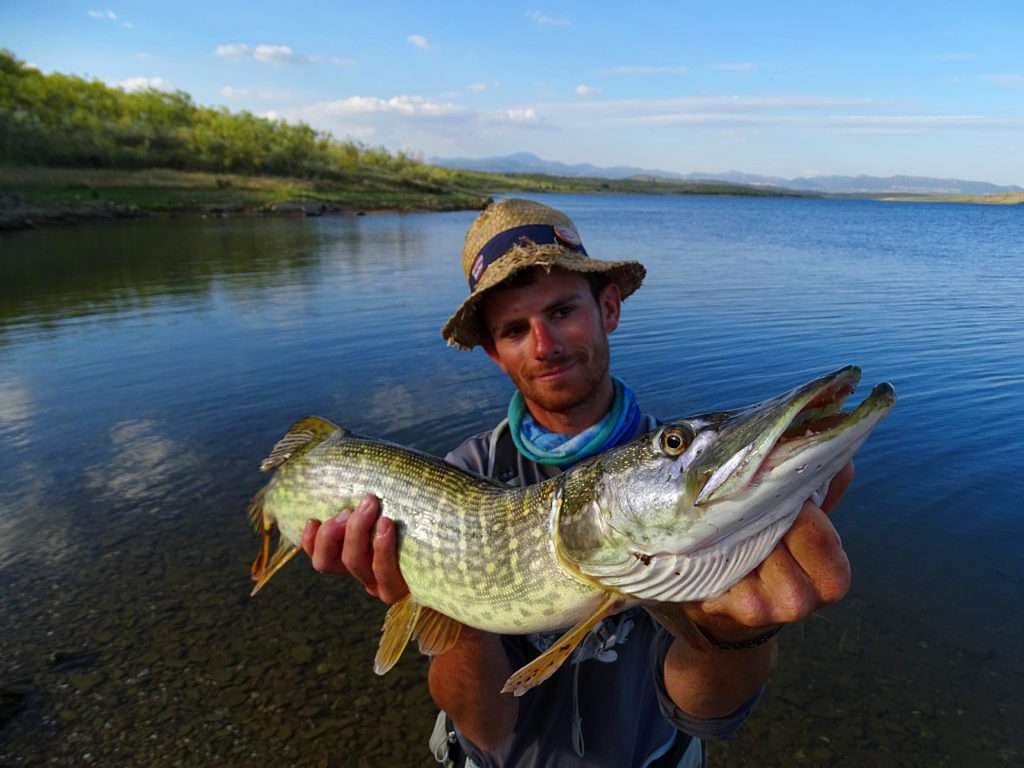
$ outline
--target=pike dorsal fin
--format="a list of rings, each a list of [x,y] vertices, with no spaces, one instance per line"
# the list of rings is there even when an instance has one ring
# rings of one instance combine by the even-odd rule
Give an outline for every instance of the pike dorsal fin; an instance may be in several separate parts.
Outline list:
[[[344,435],[347,431],[325,418],[314,416],[310,416],[293,424],[286,433],[274,446],[269,456],[261,462],[260,470],[264,472],[274,469],[283,464],[291,458],[302,454],[319,444],[332,434],[338,432]]]
[[[621,595],[607,591],[594,613],[581,621],[562,636],[546,651],[531,662],[518,670],[507,680],[502,689],[501,693],[512,693],[516,696],[520,696],[530,689],[538,685],[555,673],[595,625],[605,617],[615,612],[620,606],[623,600]]]

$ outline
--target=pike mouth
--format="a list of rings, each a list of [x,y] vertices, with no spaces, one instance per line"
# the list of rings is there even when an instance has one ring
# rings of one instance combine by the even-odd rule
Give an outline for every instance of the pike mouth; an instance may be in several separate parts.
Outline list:
[[[885,415],[895,401],[895,391],[892,385],[886,382],[877,385],[855,409],[843,411],[843,407],[855,388],[856,381],[839,381],[827,386],[823,391],[812,398],[793,418],[769,451],[751,480],[751,484],[755,484],[774,468],[810,447],[827,443],[874,413],[881,411],[879,418]]]
[[[891,384],[880,384],[855,410],[843,412],[842,408],[859,383],[861,372],[856,366],[848,366],[782,396],[753,407],[738,417],[734,425],[725,429],[741,436],[753,428],[756,432],[747,435],[746,444],[717,466],[706,467],[704,480],[694,494],[694,505],[698,506],[727,500],[761,482],[769,472],[792,459],[797,454],[839,438],[868,415],[881,411],[872,424],[885,415],[895,398]],[[851,439],[837,443],[837,449],[856,438],[852,432]]]

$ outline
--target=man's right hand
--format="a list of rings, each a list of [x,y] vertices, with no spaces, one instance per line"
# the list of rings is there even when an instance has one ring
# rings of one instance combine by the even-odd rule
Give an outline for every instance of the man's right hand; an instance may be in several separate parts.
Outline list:
[[[409,589],[399,569],[395,523],[389,518],[381,516],[379,498],[367,494],[356,508],[343,510],[335,517],[321,523],[312,519],[307,522],[302,535],[301,546],[310,558],[314,569],[322,573],[350,574],[363,585],[367,593],[390,605],[407,595]]]

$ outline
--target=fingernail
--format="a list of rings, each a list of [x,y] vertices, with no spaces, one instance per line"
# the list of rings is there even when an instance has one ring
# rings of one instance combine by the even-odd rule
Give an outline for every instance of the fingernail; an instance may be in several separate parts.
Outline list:
[[[347,509],[344,509],[337,515],[335,519],[337,523],[341,524],[345,524],[349,518],[351,514],[351,510]]]
[[[372,498],[367,496],[361,499],[357,507],[357,511],[362,512],[366,512],[372,504]]]
[[[390,531],[392,522],[389,518],[381,517],[378,520],[375,526],[375,537],[381,537],[385,535]]]

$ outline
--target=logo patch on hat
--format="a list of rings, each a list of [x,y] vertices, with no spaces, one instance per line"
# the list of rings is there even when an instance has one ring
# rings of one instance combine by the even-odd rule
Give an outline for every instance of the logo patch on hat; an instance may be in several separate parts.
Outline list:
[[[472,280],[474,283],[478,282],[486,267],[483,253],[479,253],[475,259],[471,268],[470,272]]]
[[[554,226],[553,228],[556,238],[572,248],[578,249],[581,245],[581,241],[577,233],[573,230],[569,228],[561,226]]]

